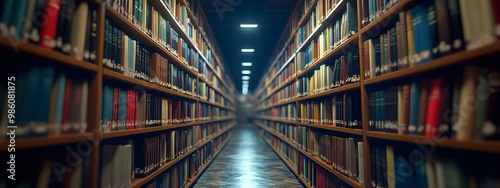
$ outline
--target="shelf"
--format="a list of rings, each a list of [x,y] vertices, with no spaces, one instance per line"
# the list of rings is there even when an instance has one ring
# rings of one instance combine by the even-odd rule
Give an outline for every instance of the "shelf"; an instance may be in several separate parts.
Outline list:
[[[280,102],[270,105],[267,106],[263,108],[259,108],[255,111],[260,111],[275,107],[284,105],[295,102],[298,100],[296,99],[291,99],[284,101]]]
[[[216,158],[218,155],[225,147],[229,142],[231,139],[233,135],[231,133],[231,135],[227,137],[225,141],[221,144],[221,147],[217,150],[213,156],[201,169],[197,171],[196,175],[188,180],[188,183],[183,187],[189,188],[195,184],[195,181],[196,183],[198,179],[210,165]]]
[[[15,143],[15,147],[16,151],[19,150],[31,149],[35,148],[46,147],[61,145],[69,144],[78,142],[82,141],[89,142],[96,141],[94,140],[99,139],[97,133],[86,133],[82,134],[69,134],[50,136],[42,137],[22,138],[16,137]],[[0,152],[6,152],[10,141],[3,137],[0,141],[0,145],[1,147]]]
[[[302,101],[315,98],[327,96],[342,92],[350,90],[359,89],[361,85],[359,82],[357,83],[355,83],[349,84],[332,89],[328,90],[327,91],[315,94],[297,98],[297,101]]]
[[[371,131],[366,132],[367,137],[371,138],[375,138],[385,140],[401,142],[418,145],[420,143],[428,144],[429,143],[437,147],[448,148],[460,150],[480,152],[489,153],[500,154],[500,142],[496,141],[462,141],[456,140],[452,138],[433,138],[424,136],[416,135],[400,135],[395,133],[391,133]]]
[[[286,80],[281,84],[273,89],[269,94],[262,98],[257,101],[257,103],[261,102],[266,99],[268,98],[277,91],[282,88],[292,83],[289,83],[295,81],[296,76],[293,76],[291,77]]]
[[[120,137],[129,136],[153,132],[180,128],[186,127],[203,124],[218,122],[227,121],[234,119],[234,117],[229,117],[231,118],[225,118],[213,120],[203,121],[198,121],[185,123],[175,124],[170,124],[162,126],[151,127],[147,128],[143,128],[128,130],[111,131],[102,133],[103,139],[108,139]]]
[[[236,111],[234,110],[236,109],[228,107],[224,106],[223,105],[208,101],[203,100],[199,100],[199,102],[207,104],[221,108],[232,111]]]
[[[257,119],[268,120],[273,121],[286,123],[291,124],[297,124],[297,121],[295,120],[287,120],[279,118],[270,117],[260,116],[256,116]]]
[[[130,84],[135,85],[135,89],[142,89],[146,88],[155,90],[160,91],[170,96],[186,98],[186,99],[197,100],[201,100],[193,96],[169,89],[168,88],[141,80],[135,78],[129,77],[117,72],[106,69],[103,69],[103,77],[105,78],[112,79]],[[136,87],[141,86],[145,88],[138,88]]]
[[[220,136],[234,127],[234,124],[230,126],[226,130],[222,131],[219,133],[204,140],[203,142],[199,143],[183,154],[175,159],[165,164],[154,172],[147,176],[143,178],[136,178],[132,181],[131,188],[138,188],[145,184],[156,177],[157,176],[164,172],[164,171],[180,161],[181,160],[186,157],[193,152],[197,150],[214,139]]]
[[[75,68],[92,72],[97,72],[98,66],[95,64],[89,62],[77,60],[74,58],[65,54],[55,51],[47,49],[35,44],[30,43],[26,43],[6,37],[0,36],[0,48],[4,57],[6,53],[7,54],[15,54],[15,57],[19,57],[25,55],[30,55],[50,60],[58,63],[64,66]],[[12,63],[14,62],[7,62]]]
[[[449,66],[461,63],[466,61],[493,54],[500,53],[500,40],[495,43],[487,46],[485,46],[475,50],[458,52],[454,54],[442,57],[420,65],[400,70],[364,80],[364,85],[370,85],[382,83],[388,81],[395,80],[408,77],[416,74],[423,73],[428,71],[435,70]]]
[[[322,129],[329,130],[337,132],[345,133],[350,134],[357,135],[361,136],[363,133],[362,129],[355,129],[342,127],[338,127],[331,125],[326,125],[307,123],[299,122],[298,125]]]

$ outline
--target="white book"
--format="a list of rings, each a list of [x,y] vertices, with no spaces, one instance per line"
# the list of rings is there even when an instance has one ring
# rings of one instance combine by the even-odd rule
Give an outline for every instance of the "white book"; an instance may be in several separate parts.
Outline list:
[[[71,56],[78,60],[83,60],[83,54],[85,46],[86,32],[87,21],[88,15],[88,4],[85,2],[81,2],[78,6],[75,11],[74,17],[72,25],[71,32],[70,42],[72,47]]]
[[[363,148],[363,142],[359,142],[357,143],[358,147],[358,162],[359,160],[358,168],[359,174],[358,178],[358,182],[359,182],[361,187],[365,186],[364,185],[364,165]]]

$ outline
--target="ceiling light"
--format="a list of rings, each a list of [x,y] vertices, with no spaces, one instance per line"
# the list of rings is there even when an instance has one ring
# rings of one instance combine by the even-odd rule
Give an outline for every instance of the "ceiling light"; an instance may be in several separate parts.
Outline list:
[[[242,80],[249,80],[250,78],[250,76],[242,76]]]
[[[244,62],[243,61],[242,66],[252,66],[252,63],[250,62]]]
[[[258,24],[240,24],[240,27],[243,28],[257,28],[258,26]]]
[[[242,70],[242,74],[251,74],[251,71],[249,70]]]
[[[255,51],[254,49],[241,49],[241,52],[247,53],[251,53]]]
[[[248,81],[242,81],[243,84],[248,84],[250,82]]]

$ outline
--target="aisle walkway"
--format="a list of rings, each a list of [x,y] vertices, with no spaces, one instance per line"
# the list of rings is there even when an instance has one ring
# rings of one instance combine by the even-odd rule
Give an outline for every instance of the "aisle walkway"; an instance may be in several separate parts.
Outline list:
[[[249,126],[235,128],[234,134],[231,140],[228,144],[215,160],[204,173],[193,188],[252,188],[281,187],[291,188],[302,187],[301,185],[292,173],[280,159],[259,136],[253,127]]]

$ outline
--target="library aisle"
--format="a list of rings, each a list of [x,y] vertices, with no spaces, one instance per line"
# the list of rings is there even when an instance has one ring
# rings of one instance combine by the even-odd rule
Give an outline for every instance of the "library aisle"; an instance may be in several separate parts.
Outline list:
[[[207,169],[195,185],[194,188],[222,188],[229,187],[233,188],[242,187],[257,187],[261,188],[268,187],[302,187],[298,180],[267,144],[265,144],[255,131],[251,124],[236,127],[234,131],[234,135],[228,144]]]

